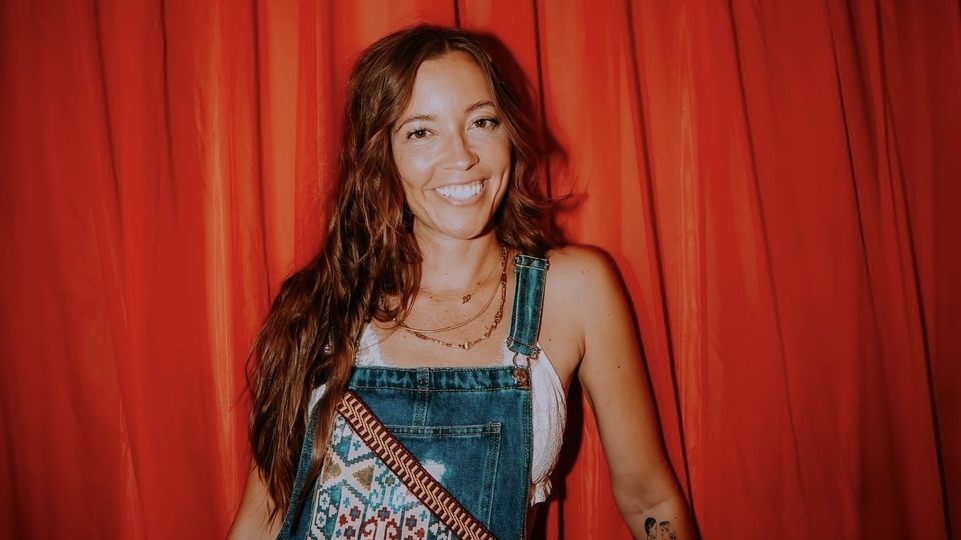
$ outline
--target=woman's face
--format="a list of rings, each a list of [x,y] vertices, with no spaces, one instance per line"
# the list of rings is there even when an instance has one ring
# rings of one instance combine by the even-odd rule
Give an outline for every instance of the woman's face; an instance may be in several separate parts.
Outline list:
[[[404,187],[407,204],[414,215],[414,234],[420,239],[432,237],[442,242],[444,237],[464,240],[474,238],[485,232],[506,191],[511,169],[510,142],[483,73],[470,56],[455,51],[437,59],[426,61],[418,69],[410,102],[394,129],[392,136],[392,153]]]

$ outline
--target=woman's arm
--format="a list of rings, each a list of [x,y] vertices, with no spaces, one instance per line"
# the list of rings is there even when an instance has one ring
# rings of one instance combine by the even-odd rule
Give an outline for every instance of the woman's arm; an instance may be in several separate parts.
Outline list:
[[[647,538],[689,540],[697,538],[692,519],[664,452],[658,423],[642,361],[637,335],[625,293],[615,269],[603,255],[584,249],[567,249],[558,265],[552,264],[551,271],[559,270],[557,280],[565,291],[566,312],[577,319],[575,323],[580,328],[583,354],[578,372],[581,385],[595,415],[602,444],[609,464],[613,491],[618,508],[636,539]]]
[[[278,513],[271,521],[269,517],[270,498],[258,467],[252,464],[238,512],[227,536],[227,540],[263,540],[274,539],[278,534],[282,524],[283,515]]]

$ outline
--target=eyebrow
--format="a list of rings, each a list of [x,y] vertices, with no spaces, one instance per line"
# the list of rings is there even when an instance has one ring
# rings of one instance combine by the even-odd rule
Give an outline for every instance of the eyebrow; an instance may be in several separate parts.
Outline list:
[[[396,125],[395,132],[399,131],[402,127],[408,123],[420,121],[428,122],[436,120],[436,117],[432,115],[412,115],[405,118]],[[485,107],[496,107],[492,100],[481,100],[470,105],[464,110],[468,114]]]
[[[395,126],[395,132],[399,131],[402,127],[408,123],[420,121],[428,122],[436,120],[433,115],[413,115],[404,119]]]
[[[490,100],[481,100],[469,106],[466,110],[467,113],[473,112],[481,108],[489,106],[491,107],[495,107],[495,104]]]

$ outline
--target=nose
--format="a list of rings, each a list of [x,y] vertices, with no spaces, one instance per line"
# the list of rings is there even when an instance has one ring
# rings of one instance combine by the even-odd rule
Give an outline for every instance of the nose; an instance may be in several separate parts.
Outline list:
[[[479,157],[472,147],[469,140],[465,136],[464,132],[455,132],[449,139],[447,146],[447,168],[459,170],[468,170],[479,161]]]

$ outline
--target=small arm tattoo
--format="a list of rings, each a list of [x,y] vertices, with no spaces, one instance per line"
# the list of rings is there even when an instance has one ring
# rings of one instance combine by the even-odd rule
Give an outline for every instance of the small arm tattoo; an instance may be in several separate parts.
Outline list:
[[[659,524],[656,519],[652,517],[648,517],[645,521],[645,531],[647,536],[647,540],[676,540],[676,533],[670,521],[661,521]]]

